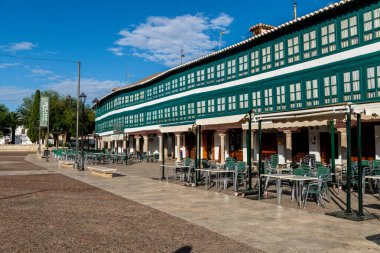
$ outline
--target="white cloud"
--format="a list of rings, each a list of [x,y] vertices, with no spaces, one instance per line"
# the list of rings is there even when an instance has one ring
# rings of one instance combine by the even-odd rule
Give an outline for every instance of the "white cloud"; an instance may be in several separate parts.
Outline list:
[[[119,87],[124,85],[122,82],[114,80],[100,80],[93,78],[81,78],[81,92],[83,91],[87,96],[87,102],[85,103],[91,104],[91,102],[95,97],[99,98],[111,92],[112,88]],[[53,83],[43,85],[43,89],[50,89],[58,91],[62,96],[69,95],[75,97],[77,96],[76,91],[77,93],[77,79],[62,79],[64,80],[59,80]]]
[[[230,16],[226,14],[222,13],[220,16],[211,20],[210,23],[212,29],[221,30],[225,29],[227,27],[233,22],[233,18]]]
[[[4,47],[4,51],[13,52],[29,50],[31,50],[36,47],[37,47],[37,45],[30,42],[21,42],[17,43],[11,43],[10,45],[2,46],[3,49]]]
[[[30,72],[31,74],[41,76],[53,74],[53,72],[52,71],[39,68],[34,68],[36,69],[31,69]]]
[[[8,101],[15,101],[13,104],[19,103],[21,103],[23,98],[24,98],[30,95],[34,92],[34,89],[30,89],[23,87],[24,88],[20,88],[20,86],[8,85],[1,87],[0,98],[0,103],[5,103],[1,101],[3,101],[7,102]]]
[[[130,48],[130,54],[144,58],[147,60],[162,63],[167,66],[174,66],[180,63],[181,48],[183,48],[185,57],[184,60],[188,61],[209,53],[218,46],[219,31],[225,31],[234,19],[226,14],[222,14],[215,18],[211,19],[201,14],[196,15],[186,15],[173,18],[152,16],[147,18],[146,22],[139,25],[132,29],[123,29],[118,33],[123,37],[113,43],[118,45],[116,53],[121,53],[121,48],[126,47]],[[213,34],[215,38],[211,38]],[[111,52],[115,53],[115,50]]]
[[[0,69],[3,69],[16,66],[20,65],[20,63],[0,63]]]
[[[113,47],[106,49],[114,54],[114,55],[118,56],[122,56],[125,54],[122,52],[122,48],[120,47]]]

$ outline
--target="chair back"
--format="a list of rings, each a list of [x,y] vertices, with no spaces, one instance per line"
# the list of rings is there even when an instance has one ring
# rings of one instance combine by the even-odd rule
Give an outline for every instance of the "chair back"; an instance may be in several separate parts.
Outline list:
[[[242,161],[238,161],[240,162],[237,162],[236,167],[237,171],[240,172],[244,171],[246,168],[246,163]]]
[[[293,175],[299,176],[303,176],[305,173],[303,169],[301,168],[297,168],[293,170]]]
[[[374,170],[376,169],[380,169],[380,160],[375,160],[372,162],[372,166]]]
[[[190,158],[185,158],[183,162],[183,166],[192,166],[193,164],[193,160]]]
[[[270,165],[272,168],[276,168],[276,170],[279,162],[279,156],[278,154],[274,154],[270,156]]]
[[[317,170],[317,174],[318,178],[326,176],[330,176],[330,169],[326,167],[319,167]]]
[[[153,155],[155,160],[158,160],[159,158],[159,153],[154,153]]]
[[[304,171],[304,175],[308,176],[312,176],[313,172],[312,174],[312,170],[311,166],[310,166],[306,164],[301,164],[301,167]]]
[[[201,162],[202,169],[203,167],[205,169],[210,168],[210,165],[206,159],[202,159]]]
[[[234,161],[233,160],[229,160],[227,161],[226,159],[225,168],[227,170],[234,170],[236,169],[236,165]]]

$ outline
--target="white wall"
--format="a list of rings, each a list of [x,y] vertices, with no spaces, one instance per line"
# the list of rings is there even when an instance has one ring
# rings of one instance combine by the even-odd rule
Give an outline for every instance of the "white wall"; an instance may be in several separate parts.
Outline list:
[[[375,158],[376,160],[380,160],[380,125],[375,125]]]

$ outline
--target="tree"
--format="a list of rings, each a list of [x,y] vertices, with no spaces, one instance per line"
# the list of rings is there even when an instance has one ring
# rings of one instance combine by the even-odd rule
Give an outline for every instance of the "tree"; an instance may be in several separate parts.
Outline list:
[[[17,112],[10,112],[7,114],[7,118],[8,124],[11,130],[11,134],[12,138],[11,140],[11,144],[15,144],[15,134],[16,128],[22,124],[21,118],[19,113]]]
[[[38,140],[39,136],[39,117],[40,109],[39,111],[40,103],[40,90],[36,90],[36,92],[33,97],[28,98],[24,98],[23,103],[19,111],[22,115],[24,119],[24,125],[26,125],[28,129],[27,135],[32,142],[36,142]]]
[[[1,104],[0,105],[0,137],[2,137],[9,134],[10,133],[9,128],[10,127],[9,125],[8,118],[9,110],[5,105]]]
[[[58,137],[61,133],[63,136],[63,144],[72,136],[76,136],[76,99],[71,98],[70,96],[64,97],[60,96],[58,92],[52,90],[42,91],[37,90],[35,94],[32,96],[24,98],[23,103],[18,111],[23,119],[23,123],[28,129],[28,136],[32,142],[38,141],[39,119],[39,105],[41,96],[46,96],[50,98],[49,119],[49,125],[50,133],[53,134],[53,138],[58,142]],[[95,126],[95,116],[93,111],[87,106],[85,106],[85,120],[84,133],[86,134],[93,133]],[[41,130],[41,136],[46,135],[46,127]]]

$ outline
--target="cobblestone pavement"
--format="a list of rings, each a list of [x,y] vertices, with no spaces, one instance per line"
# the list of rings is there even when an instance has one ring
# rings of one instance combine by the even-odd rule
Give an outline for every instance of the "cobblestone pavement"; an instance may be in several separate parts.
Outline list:
[[[47,170],[34,164],[34,169],[40,168],[41,170],[25,171],[25,175],[0,175],[0,252],[261,252],[252,247],[184,220],[147,206],[100,189],[61,174],[53,174],[51,169]],[[5,162],[8,158],[0,153],[0,160]],[[28,170],[29,162],[24,162],[24,169]],[[36,159],[36,163],[46,162]],[[8,171],[9,174],[14,174],[14,171]],[[49,166],[56,164],[51,162]]]
[[[95,176],[91,175],[89,171],[79,172],[72,169],[57,169],[57,165],[53,163],[46,164],[29,155],[27,160],[94,186],[177,217],[258,249],[269,252],[380,252],[380,237],[379,220],[356,222],[339,219],[305,209],[291,208],[262,201],[253,201],[213,191],[206,191],[203,187],[193,188],[158,180],[158,164],[137,164],[130,166],[124,166],[118,170],[121,175],[112,179]],[[152,171],[144,170],[146,166],[152,167]]]

